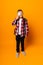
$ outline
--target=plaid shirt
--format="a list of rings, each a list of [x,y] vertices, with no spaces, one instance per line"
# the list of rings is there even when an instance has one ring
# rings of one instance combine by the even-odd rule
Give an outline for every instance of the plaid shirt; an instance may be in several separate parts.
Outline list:
[[[27,35],[28,35],[29,30],[27,20],[28,19],[24,18],[23,19],[21,22],[21,37]],[[17,36],[19,32],[19,19],[16,20],[16,18],[12,23],[12,25],[15,25],[16,23],[16,27],[14,31],[14,32]]]

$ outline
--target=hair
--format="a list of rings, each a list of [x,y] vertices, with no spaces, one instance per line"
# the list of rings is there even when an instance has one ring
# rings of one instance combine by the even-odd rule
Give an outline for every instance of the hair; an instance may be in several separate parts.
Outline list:
[[[22,12],[24,11],[20,9],[18,10],[17,11],[17,12],[22,11]]]

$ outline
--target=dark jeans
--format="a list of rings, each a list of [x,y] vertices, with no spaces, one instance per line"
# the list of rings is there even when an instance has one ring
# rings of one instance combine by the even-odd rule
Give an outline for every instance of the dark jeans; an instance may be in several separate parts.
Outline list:
[[[24,51],[24,40],[25,36],[21,37],[22,36],[18,35],[16,37],[16,51],[19,52],[20,50],[20,41],[21,43],[21,51]]]

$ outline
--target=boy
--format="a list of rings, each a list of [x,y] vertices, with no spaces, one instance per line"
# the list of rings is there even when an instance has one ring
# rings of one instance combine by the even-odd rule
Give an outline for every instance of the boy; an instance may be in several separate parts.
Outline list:
[[[24,55],[25,55],[24,46],[24,40],[25,36],[28,36],[28,30],[29,32],[28,26],[27,19],[23,17],[23,11],[21,9],[17,11],[17,15],[16,19],[12,22],[12,25],[16,25],[16,27],[14,31],[14,32],[16,36],[16,52],[17,50],[16,54],[17,58],[19,55],[20,47],[19,49],[20,43],[21,41],[21,50]]]

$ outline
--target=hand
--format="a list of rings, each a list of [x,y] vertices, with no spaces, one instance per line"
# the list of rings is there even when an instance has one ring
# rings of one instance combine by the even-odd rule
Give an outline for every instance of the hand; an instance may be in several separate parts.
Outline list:
[[[26,39],[28,36],[28,34],[26,34]]]
[[[19,19],[19,16],[17,16],[16,19]]]

